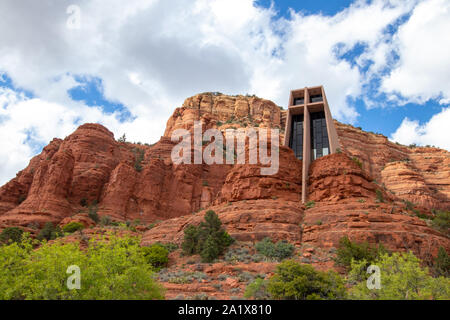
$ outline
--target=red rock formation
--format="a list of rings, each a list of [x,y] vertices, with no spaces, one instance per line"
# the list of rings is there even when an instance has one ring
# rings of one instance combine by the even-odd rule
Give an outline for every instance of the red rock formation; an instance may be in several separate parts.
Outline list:
[[[448,238],[430,228],[420,219],[410,216],[401,200],[411,201],[424,213],[430,214],[432,208],[450,210],[450,152],[434,148],[410,148],[391,143],[384,136],[364,132],[353,127],[335,122],[343,153],[327,156],[311,163],[309,178],[309,199],[315,201],[315,207],[305,210],[301,203],[301,161],[297,160],[289,148],[280,147],[280,165],[278,173],[272,176],[261,175],[261,165],[238,165],[172,164],[171,153],[176,143],[170,140],[171,132],[180,128],[192,130],[195,119],[203,122],[203,129],[218,128],[223,132],[226,128],[284,128],[286,113],[272,102],[254,97],[201,94],[186,100],[182,107],[177,109],[167,123],[165,134],[154,146],[117,142],[110,131],[98,124],[85,124],[63,140],[55,139],[12,180],[0,188],[0,228],[13,225],[28,226],[42,225],[48,221],[63,223],[77,219],[88,210],[85,206],[97,202],[99,216],[108,215],[119,221],[138,219],[146,223],[163,220],[145,234],[142,243],[181,241],[184,227],[191,223],[197,224],[203,219],[204,209],[211,208],[217,212],[231,235],[242,241],[256,241],[268,236],[277,239],[287,239],[293,243],[329,248],[334,247],[341,236],[348,235],[353,239],[380,242],[395,250],[411,249],[422,256],[426,252],[434,253],[439,245],[449,248]],[[376,203],[376,190],[380,191],[386,203]],[[350,158],[357,157],[362,162],[362,168]]]
[[[383,135],[365,132],[349,125],[345,125],[335,121],[342,151],[350,156],[360,159],[364,168],[380,185],[384,185],[399,198],[413,202],[419,206],[445,210],[450,210],[450,152],[441,149],[429,147],[407,147],[391,142]]]
[[[191,130],[195,121],[201,120],[208,128],[216,126],[225,129],[231,127],[238,128],[250,126],[251,127],[283,128],[281,109],[271,101],[262,99],[257,97],[241,96],[228,96],[220,94],[206,93],[186,99],[181,108],[177,108],[167,123],[164,136],[170,137],[172,132],[177,129],[184,129]]]
[[[374,183],[370,182],[370,177],[362,171],[356,163],[343,154],[334,154],[316,160],[310,167],[310,184],[311,194],[310,199],[316,201],[312,207],[304,211],[302,243],[324,248],[337,247],[340,238],[346,235],[352,240],[360,242],[381,243],[390,250],[411,250],[421,257],[426,258],[430,255],[436,255],[440,245],[450,251],[450,239],[429,227],[424,221],[406,211],[403,202],[394,201],[396,198]],[[375,190],[380,190],[382,198],[377,197]]]

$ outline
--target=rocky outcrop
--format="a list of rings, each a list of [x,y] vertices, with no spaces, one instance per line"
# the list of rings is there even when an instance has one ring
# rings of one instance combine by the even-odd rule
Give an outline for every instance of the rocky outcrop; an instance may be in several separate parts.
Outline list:
[[[441,149],[430,147],[409,147],[390,142],[384,135],[371,133],[335,121],[340,143],[343,152],[360,160],[364,168],[379,184],[383,185],[401,199],[412,202],[418,206],[444,210],[450,210],[450,152]]]
[[[235,202],[231,202],[224,205],[213,206],[207,209],[216,211],[225,228],[232,237],[240,241],[259,241],[266,237],[270,237],[276,240],[284,239],[295,243],[299,243],[301,238],[301,233],[300,224],[302,220],[302,211],[298,202],[290,201],[283,201],[276,199],[268,200],[244,200]],[[189,224],[198,225],[204,219],[205,210],[192,215],[184,216],[163,221],[153,228],[145,233],[142,241],[142,245],[149,245],[156,242],[161,242],[165,243],[170,242],[181,243],[184,235],[184,230]]]
[[[310,244],[322,248],[337,248],[340,238],[347,235],[351,240],[359,242],[366,241],[374,244],[381,243],[387,248],[395,251],[402,250],[411,250],[419,256],[428,259],[430,255],[435,256],[440,245],[450,251],[450,239],[433,229],[424,221],[406,211],[404,204],[395,197],[383,187],[371,182],[371,177],[362,170],[355,161],[342,154],[334,154],[316,160],[310,167],[310,199],[314,201],[304,212],[302,244]],[[377,189],[379,194],[375,194]]]
[[[176,109],[167,123],[164,136],[169,137],[177,129],[183,129],[192,130],[195,121],[202,121],[207,128],[217,127],[221,129],[232,128],[257,127],[275,128],[284,129],[284,123],[282,123],[282,113],[281,108],[276,105],[271,101],[262,99],[254,96],[229,96],[218,93],[204,93],[192,97],[185,100],[182,107]]]

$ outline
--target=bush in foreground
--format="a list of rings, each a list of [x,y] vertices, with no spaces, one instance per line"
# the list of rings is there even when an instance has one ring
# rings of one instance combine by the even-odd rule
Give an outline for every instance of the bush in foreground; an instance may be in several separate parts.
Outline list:
[[[33,242],[28,238],[24,239],[20,244],[14,243],[0,247],[0,299],[62,300],[69,299],[108,300],[127,299],[163,299],[163,290],[152,278],[153,268],[148,263],[139,245],[139,239],[130,237],[120,238],[110,234],[103,238],[90,240],[85,250],[80,250],[77,243],[68,243],[56,242],[52,244],[45,243],[38,249],[33,250]],[[79,266],[81,274],[81,288],[77,290],[69,290],[66,285],[67,280],[70,275],[66,273],[68,267],[74,265]]]
[[[297,300],[333,300],[346,298],[346,290],[343,279],[339,275],[333,271],[325,272],[317,271],[310,265],[303,265],[291,260],[286,260],[278,265],[275,274],[268,280],[267,289],[272,298],[276,299]]]
[[[366,260],[352,262],[352,268],[349,274],[349,280],[360,280],[350,291],[350,296],[352,299],[375,300],[411,300],[450,299],[450,279],[445,277],[433,278],[429,273],[427,268],[422,268],[420,264],[420,260],[410,252],[404,253],[383,254],[372,263],[380,268],[381,289],[368,289],[367,284],[367,275],[362,277],[362,268],[365,268]]]
[[[438,253],[437,257],[435,258],[432,271],[433,271],[433,275],[438,277],[441,276],[446,277],[450,277],[450,258],[446,251],[443,247],[440,247]]]

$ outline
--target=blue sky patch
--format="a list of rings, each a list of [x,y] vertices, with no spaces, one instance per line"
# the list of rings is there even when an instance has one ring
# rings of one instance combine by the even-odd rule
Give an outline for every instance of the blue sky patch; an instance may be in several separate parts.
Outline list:
[[[80,76],[78,75],[74,77],[76,81],[81,84],[73,88],[68,91],[69,95],[73,100],[78,101],[83,101],[86,105],[91,106],[97,106],[101,108],[106,113],[111,113],[118,112],[119,116],[118,119],[122,122],[132,119],[132,116],[128,109],[121,103],[108,100],[104,97],[104,93],[102,80],[97,77]]]

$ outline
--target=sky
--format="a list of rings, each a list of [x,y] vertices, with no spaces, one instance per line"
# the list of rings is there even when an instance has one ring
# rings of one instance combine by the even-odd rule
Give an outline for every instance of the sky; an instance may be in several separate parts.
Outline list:
[[[125,133],[129,141],[153,143],[159,139],[171,114],[186,98],[201,92],[216,91],[228,94],[253,94],[273,101],[286,109],[289,90],[310,86],[323,85],[334,118],[366,130],[383,134],[393,141],[404,144],[431,145],[450,150],[450,0],[358,0],[354,1],[304,0],[86,0],[57,1],[3,0],[0,4],[0,145],[0,184],[7,182],[55,137],[64,138],[85,122],[102,123],[118,137]]]

